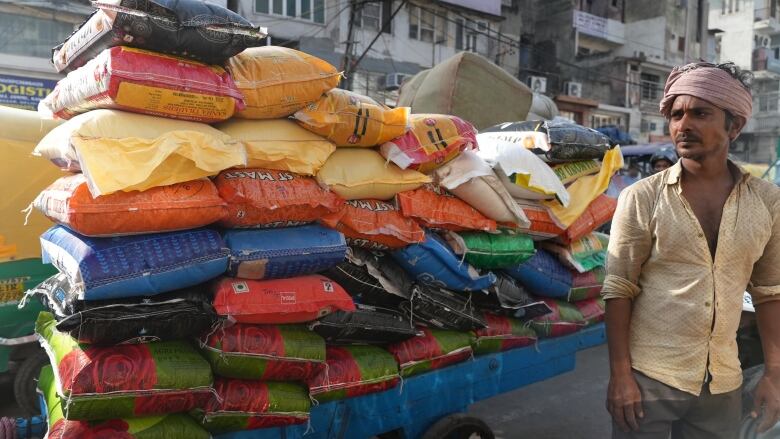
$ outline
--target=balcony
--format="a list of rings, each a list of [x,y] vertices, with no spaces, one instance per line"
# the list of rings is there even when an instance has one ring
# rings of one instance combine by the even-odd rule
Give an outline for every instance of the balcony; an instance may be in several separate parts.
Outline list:
[[[752,62],[752,69],[756,78],[759,79],[770,79],[777,78],[777,75],[780,75],[780,60],[776,59],[771,51],[762,47],[763,48],[758,48],[753,51]]]
[[[624,23],[616,20],[609,19],[578,10],[573,10],[573,27],[582,34],[597,38],[610,44],[618,46],[625,44],[625,27]]]
[[[769,8],[763,8],[755,9],[754,14],[754,30],[761,33],[772,34],[780,32],[780,15],[777,8],[767,7]]]

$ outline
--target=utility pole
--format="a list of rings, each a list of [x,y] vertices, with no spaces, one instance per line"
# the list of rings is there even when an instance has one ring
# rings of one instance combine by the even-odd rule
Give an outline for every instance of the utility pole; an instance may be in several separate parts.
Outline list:
[[[358,9],[359,5],[357,0],[349,0],[350,4],[350,11],[345,53],[342,64],[341,70],[345,75],[341,82],[340,87],[344,89],[351,90],[352,88],[352,68],[351,68],[355,54],[354,27],[357,17]]]

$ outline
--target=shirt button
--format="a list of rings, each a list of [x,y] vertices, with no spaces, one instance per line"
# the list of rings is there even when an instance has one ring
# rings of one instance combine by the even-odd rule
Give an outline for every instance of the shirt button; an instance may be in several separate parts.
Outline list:
[[[696,235],[700,238],[703,238],[703,234],[702,233],[698,233],[698,235]]]
[[[705,301],[705,306],[709,307],[711,304],[711,302],[707,301],[706,303]]]

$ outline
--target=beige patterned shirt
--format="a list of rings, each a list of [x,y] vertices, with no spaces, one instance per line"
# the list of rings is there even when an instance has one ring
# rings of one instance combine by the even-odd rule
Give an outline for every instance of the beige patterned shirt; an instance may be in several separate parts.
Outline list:
[[[680,180],[682,169],[680,162],[668,169],[629,186],[620,195],[608,249],[607,276],[602,293],[605,299],[628,298],[634,300],[630,329],[630,351],[632,368],[665,384],[696,395],[700,393],[708,371],[711,376],[710,391],[714,394],[732,391],[741,386],[742,376],[737,350],[736,335],[741,313],[744,290],[750,292],[755,304],[780,299],[780,188],[741,171],[742,176],[725,203],[720,227],[717,251],[713,262],[703,230],[690,206],[682,195]]]

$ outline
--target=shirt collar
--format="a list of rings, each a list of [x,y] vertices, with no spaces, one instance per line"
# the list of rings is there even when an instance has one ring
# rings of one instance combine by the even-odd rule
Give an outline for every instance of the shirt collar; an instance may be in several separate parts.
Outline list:
[[[681,159],[668,169],[668,174],[666,180],[667,185],[672,185],[678,183],[681,177],[683,169],[681,163]],[[738,165],[729,159],[728,162],[730,167],[736,167],[738,170],[741,176],[740,182],[744,181],[750,174],[742,167]]]

